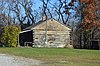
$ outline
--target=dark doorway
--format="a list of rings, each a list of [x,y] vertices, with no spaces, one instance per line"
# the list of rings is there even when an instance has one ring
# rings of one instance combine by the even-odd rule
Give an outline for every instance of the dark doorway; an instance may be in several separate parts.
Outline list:
[[[33,34],[32,29],[31,31],[25,32],[19,34],[19,40],[20,46],[25,46],[25,43],[31,43],[27,45],[33,46],[32,45],[33,41]]]
[[[92,45],[91,49],[99,50],[99,42],[97,41],[92,41]]]

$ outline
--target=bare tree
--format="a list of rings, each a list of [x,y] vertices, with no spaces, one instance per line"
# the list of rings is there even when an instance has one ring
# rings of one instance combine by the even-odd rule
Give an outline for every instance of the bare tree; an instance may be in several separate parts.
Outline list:
[[[46,11],[47,11],[47,7],[49,0],[41,0],[43,5],[42,8],[42,21],[44,18],[44,16],[46,21],[48,17]],[[49,10],[49,9],[48,8],[48,10]]]
[[[68,22],[70,18],[68,18],[72,15],[70,11],[70,10],[74,10],[75,6],[74,5],[74,1],[67,2],[69,1],[67,0],[58,0],[58,1],[54,3],[50,3],[51,5],[58,17],[57,19],[58,21],[62,21],[64,25],[65,23],[65,26]],[[70,5],[71,2],[73,5]],[[56,4],[56,5],[55,6],[55,4]],[[73,13],[73,15],[74,15],[74,14]]]
[[[23,8],[24,8],[25,14],[27,18],[28,22],[32,22],[32,24],[35,24],[34,14],[33,16],[32,11],[32,7],[33,3],[32,0],[22,0],[24,1],[20,3]]]
[[[33,7],[32,3],[33,4],[32,0],[19,0],[21,1],[17,0],[13,0],[12,3],[11,11],[13,11],[15,13],[14,18],[17,18],[17,23],[19,20],[20,26],[24,27],[23,26],[23,25],[26,21],[27,25],[28,26],[31,24],[29,23],[35,24],[35,20],[34,17],[35,17],[33,13],[32,12],[32,5]]]

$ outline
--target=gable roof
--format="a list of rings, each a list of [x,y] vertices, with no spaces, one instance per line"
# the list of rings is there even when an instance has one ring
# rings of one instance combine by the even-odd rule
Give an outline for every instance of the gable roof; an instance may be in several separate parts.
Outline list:
[[[46,21],[46,20],[43,21],[41,20],[35,24],[24,29],[25,30],[29,30],[38,25]]]
[[[49,22],[50,20],[62,25],[63,26],[69,30],[71,30],[69,27],[60,22],[55,19],[51,18],[53,19],[50,19],[42,21],[42,20],[38,22],[34,25],[30,26],[23,30],[26,30],[19,33],[22,33],[27,32],[34,29],[36,27],[46,22],[46,21]]]
[[[70,30],[70,27],[65,25],[66,24],[64,24],[53,18],[52,19],[42,20],[41,20],[35,24],[24,29],[25,30],[30,30],[35,27],[47,21],[48,23],[49,20],[53,20],[59,23],[64,26],[69,28]]]
[[[43,22],[45,26],[46,22],[47,22],[47,24],[51,23],[55,23],[62,26],[63,27],[69,29],[67,30],[71,30],[69,27],[58,21],[54,19],[49,19],[47,20],[41,21],[32,26],[31,29],[36,29],[36,27],[40,29],[38,26],[42,26]],[[44,26],[43,25],[43,27],[44,27]]]

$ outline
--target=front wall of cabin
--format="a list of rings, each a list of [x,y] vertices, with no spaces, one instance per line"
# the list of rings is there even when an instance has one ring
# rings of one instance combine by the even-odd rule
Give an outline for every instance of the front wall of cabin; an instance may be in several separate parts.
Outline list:
[[[56,20],[49,20],[49,22],[45,23],[47,22],[44,22],[41,24],[33,28],[33,36],[34,44],[38,47],[66,47],[69,43],[70,45],[70,34],[71,30],[67,27],[57,22],[54,21]]]

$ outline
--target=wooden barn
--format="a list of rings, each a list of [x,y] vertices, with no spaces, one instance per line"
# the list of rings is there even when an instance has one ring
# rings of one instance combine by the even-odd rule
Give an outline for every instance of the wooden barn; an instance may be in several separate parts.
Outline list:
[[[41,21],[34,25],[28,28],[28,30],[20,32],[19,39],[19,45],[21,46],[25,46],[40,47],[68,47],[66,46],[70,45],[71,39],[71,29],[63,24],[54,19],[49,19],[47,20]]]

